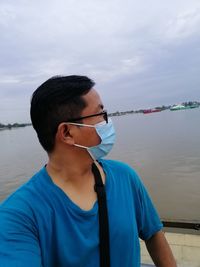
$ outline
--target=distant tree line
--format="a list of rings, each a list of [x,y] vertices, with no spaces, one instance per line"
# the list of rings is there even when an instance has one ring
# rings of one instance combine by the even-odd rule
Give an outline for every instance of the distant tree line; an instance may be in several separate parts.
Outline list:
[[[140,110],[136,110],[122,111],[118,111],[108,114],[111,116],[119,116],[127,114],[139,113],[143,113],[146,109],[138,109]],[[200,102],[196,101],[187,101],[189,102],[184,102],[180,104],[187,106],[185,107],[193,106],[200,107]],[[158,106],[151,109],[157,110],[156,109],[161,111],[169,109],[173,106],[175,105],[171,105],[165,106],[167,105],[161,105],[163,106]]]
[[[19,124],[21,123],[17,123],[9,124],[11,123],[7,124],[4,124],[0,123],[0,129],[9,129],[23,127],[29,126],[32,124],[30,123],[25,123]]]
[[[0,130],[5,129],[10,129],[15,128],[24,127],[32,125],[31,123],[21,123],[23,124],[18,123],[8,124],[4,124],[0,123]],[[117,111],[109,114],[109,116],[119,116],[129,114],[138,113],[142,113],[146,110],[144,109],[140,109],[138,110],[121,111]],[[186,107],[194,106],[199,107],[200,107],[200,102],[196,101],[187,101],[189,102],[184,102],[180,104],[187,106]],[[162,106],[158,106],[152,109],[156,110],[160,110],[161,111],[169,109],[175,105],[171,105],[167,106],[163,105]]]

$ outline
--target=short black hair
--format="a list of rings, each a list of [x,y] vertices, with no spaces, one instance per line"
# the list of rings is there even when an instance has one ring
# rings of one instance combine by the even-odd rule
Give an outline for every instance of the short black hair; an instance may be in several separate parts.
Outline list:
[[[92,88],[95,84],[92,80],[85,76],[71,75],[69,76],[55,76],[49,79],[39,86],[34,92],[31,99],[31,106],[30,113],[32,124],[34,128],[37,133],[39,141],[42,146],[48,153],[53,151],[55,143],[55,136],[57,132],[58,127],[60,123],[69,121],[71,119],[81,116],[81,112],[87,106],[82,96],[88,93]]]

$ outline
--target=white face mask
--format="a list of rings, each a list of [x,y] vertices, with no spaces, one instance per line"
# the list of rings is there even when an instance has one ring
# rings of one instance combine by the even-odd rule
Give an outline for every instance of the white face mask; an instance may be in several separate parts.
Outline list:
[[[78,147],[85,148],[94,160],[97,160],[101,158],[106,156],[111,150],[114,144],[115,140],[115,130],[111,119],[109,118],[107,123],[104,121],[94,125],[81,124],[77,123],[68,123],[71,124],[79,126],[95,128],[97,133],[99,136],[101,140],[101,143],[96,146],[89,147],[80,145],[78,144],[73,144]]]

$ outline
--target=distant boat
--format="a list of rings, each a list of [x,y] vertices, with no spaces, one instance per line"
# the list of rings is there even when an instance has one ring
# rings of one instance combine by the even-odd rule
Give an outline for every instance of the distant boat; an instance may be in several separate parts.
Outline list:
[[[180,104],[178,105],[173,106],[169,109],[172,111],[181,110],[187,109],[185,105]]]
[[[143,114],[147,114],[151,113],[158,112],[162,111],[162,109],[157,109],[159,108],[155,109],[147,109],[143,110]]]
[[[193,108],[198,108],[200,106],[197,104],[192,104],[194,105],[191,105],[188,107],[192,109]]]
[[[173,106],[169,109],[172,111],[183,110],[188,109],[197,108],[200,106],[197,104],[190,105],[186,106],[181,104]]]

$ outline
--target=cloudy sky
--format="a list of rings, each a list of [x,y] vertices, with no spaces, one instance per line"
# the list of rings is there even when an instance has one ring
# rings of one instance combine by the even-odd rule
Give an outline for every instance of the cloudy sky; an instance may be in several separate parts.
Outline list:
[[[157,105],[179,103],[184,101],[195,100],[200,101],[200,0],[170,0],[166,1],[154,0],[44,0],[15,0],[0,0],[0,122],[4,123],[11,122],[28,122],[30,97],[32,93],[40,84],[53,75],[62,74],[66,75],[73,74],[84,74],[95,80],[97,89],[100,93],[107,108],[111,112],[115,111],[153,107]]]

